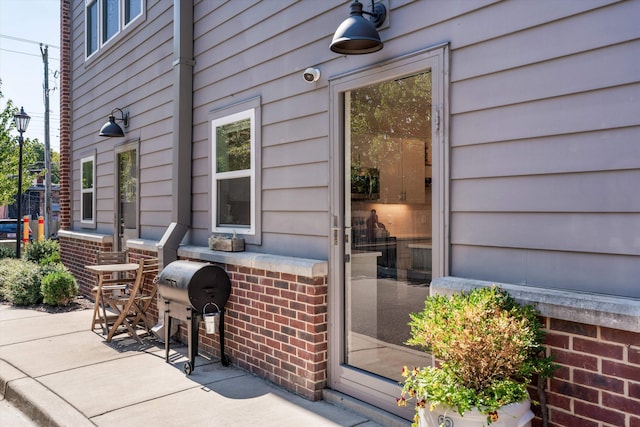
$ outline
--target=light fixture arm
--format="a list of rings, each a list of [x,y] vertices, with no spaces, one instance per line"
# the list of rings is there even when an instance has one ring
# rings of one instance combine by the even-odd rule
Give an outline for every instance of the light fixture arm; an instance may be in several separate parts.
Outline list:
[[[376,28],[380,27],[384,22],[386,18],[386,7],[381,3],[376,4],[374,0],[371,0],[371,8],[372,12],[369,12],[362,9],[361,13],[371,16],[372,18],[370,21],[374,24]],[[359,3],[358,0],[355,0],[356,3]]]
[[[111,112],[110,119],[113,117],[114,120],[118,120],[123,122],[124,127],[127,128],[129,124],[129,113],[124,113],[121,109],[117,108],[114,108]],[[114,112],[117,112],[115,111],[120,111],[121,118],[117,118],[114,116]]]

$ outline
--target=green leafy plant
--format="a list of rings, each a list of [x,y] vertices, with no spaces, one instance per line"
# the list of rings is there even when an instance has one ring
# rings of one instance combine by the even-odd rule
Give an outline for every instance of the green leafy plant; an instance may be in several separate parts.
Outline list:
[[[66,305],[78,294],[78,286],[76,281],[72,274],[68,272],[62,264],[58,264],[56,267],[52,268],[53,271],[49,272],[42,278],[41,285],[41,290],[43,297],[43,302],[52,305]]]
[[[59,251],[60,251],[59,243],[54,240],[44,240],[42,241],[35,241],[28,245],[25,254],[25,259],[42,265],[50,263],[56,263],[60,261]]]
[[[545,356],[545,350],[543,346],[544,332],[535,309],[532,305],[520,305],[503,289],[496,287],[486,287],[451,296],[436,295],[427,297],[423,311],[411,314],[409,324],[411,331],[407,344],[421,347],[432,354],[438,361],[438,365],[420,368],[403,368],[404,385],[397,405],[405,406],[408,400],[415,399],[416,415],[414,426],[418,426],[418,409],[440,405],[452,408],[462,415],[474,407],[488,416],[488,424],[495,420],[499,407],[529,399],[527,385],[532,382],[534,376],[551,377],[555,368],[551,359]]]
[[[20,259],[15,259],[7,258],[0,261],[0,288],[3,298],[15,305],[30,305],[42,302],[42,295],[40,289],[42,276],[38,265],[32,262]]]
[[[0,259],[8,258],[12,258],[15,257],[16,251],[15,253],[15,248],[12,248],[4,246],[0,246]]]

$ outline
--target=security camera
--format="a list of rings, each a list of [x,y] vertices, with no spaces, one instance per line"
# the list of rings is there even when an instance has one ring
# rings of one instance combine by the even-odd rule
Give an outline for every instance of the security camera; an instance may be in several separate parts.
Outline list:
[[[309,83],[318,81],[320,77],[320,70],[316,68],[312,68],[310,67],[305,70],[303,74],[303,78],[306,82],[310,82]]]

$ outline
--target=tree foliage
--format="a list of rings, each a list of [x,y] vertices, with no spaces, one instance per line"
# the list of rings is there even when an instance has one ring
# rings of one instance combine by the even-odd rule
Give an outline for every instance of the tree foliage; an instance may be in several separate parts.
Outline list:
[[[426,72],[396,80],[379,83],[352,91],[350,100],[351,108],[350,121],[352,144],[355,156],[352,160],[353,166],[360,167],[357,153],[363,152],[374,166],[385,159],[393,158],[399,160],[402,155],[398,141],[402,140],[406,143],[424,144],[431,139],[431,72]]]

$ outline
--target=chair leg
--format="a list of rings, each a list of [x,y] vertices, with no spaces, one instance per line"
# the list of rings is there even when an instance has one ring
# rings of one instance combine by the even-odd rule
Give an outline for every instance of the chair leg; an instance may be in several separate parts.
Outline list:
[[[136,314],[131,323],[133,328],[137,327],[141,320],[144,322],[144,326],[149,334],[154,324],[149,317],[147,311],[150,306],[153,297],[147,296],[134,301],[135,310]]]
[[[99,306],[98,295],[96,292],[95,302],[94,306],[92,319],[91,330],[93,331],[95,328],[96,323],[99,321]]]
[[[109,319],[107,313],[106,306],[106,302],[105,304],[103,293],[101,292],[98,298],[102,307],[103,318],[103,335],[106,335],[108,332],[108,325]]]
[[[114,323],[109,329],[106,340],[107,342],[111,341],[117,330],[121,326],[125,326],[129,332],[131,336],[139,342],[142,342],[135,332],[131,325],[130,321],[127,317],[134,301],[130,300],[123,305],[121,310],[119,306],[118,301],[113,301],[109,300],[109,306],[119,313],[118,317]]]

